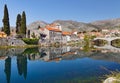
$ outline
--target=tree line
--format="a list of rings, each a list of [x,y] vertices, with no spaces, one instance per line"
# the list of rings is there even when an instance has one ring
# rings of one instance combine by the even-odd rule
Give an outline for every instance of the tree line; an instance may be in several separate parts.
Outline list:
[[[22,36],[23,37],[25,37],[27,28],[26,25],[26,15],[24,10],[22,13],[22,15],[20,14],[17,15],[16,22],[16,33]],[[8,37],[10,34],[10,29],[9,16],[7,5],[5,3],[4,10],[4,14],[2,22],[3,22],[3,26],[2,31],[4,31],[7,35]]]

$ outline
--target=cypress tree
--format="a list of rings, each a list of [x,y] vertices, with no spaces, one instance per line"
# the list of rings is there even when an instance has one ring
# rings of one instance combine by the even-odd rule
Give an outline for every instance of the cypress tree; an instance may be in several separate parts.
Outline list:
[[[21,21],[20,33],[23,35],[27,34],[26,33],[26,28],[27,30],[26,25],[26,15],[24,11],[23,10]]]
[[[10,34],[10,30],[9,17],[7,6],[6,3],[4,7],[4,11],[3,24],[3,29],[5,33],[9,36]]]
[[[19,14],[17,15],[16,24],[16,33],[19,34],[20,33],[21,21],[21,15]]]

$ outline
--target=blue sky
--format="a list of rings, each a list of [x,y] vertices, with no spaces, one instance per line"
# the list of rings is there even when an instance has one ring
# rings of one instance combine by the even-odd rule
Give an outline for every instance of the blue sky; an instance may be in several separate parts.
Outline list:
[[[58,19],[65,20],[73,20],[81,22],[90,22],[98,20],[111,19],[116,18],[120,18],[120,0],[0,0],[0,26],[4,25],[2,23],[3,16],[4,6],[6,3],[8,8],[9,13],[10,23],[11,26],[15,26],[16,18],[16,17],[18,13],[22,14],[22,11],[24,11],[26,12],[27,20],[27,25],[31,23],[32,22],[40,20],[50,23],[55,20],[60,20]]]

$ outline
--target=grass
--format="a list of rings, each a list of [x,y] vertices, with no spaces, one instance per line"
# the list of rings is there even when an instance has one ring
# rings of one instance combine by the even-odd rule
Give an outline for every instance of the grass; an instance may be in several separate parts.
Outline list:
[[[36,47],[40,47],[40,45],[26,45],[22,46],[0,46],[0,49],[13,48],[27,48]]]

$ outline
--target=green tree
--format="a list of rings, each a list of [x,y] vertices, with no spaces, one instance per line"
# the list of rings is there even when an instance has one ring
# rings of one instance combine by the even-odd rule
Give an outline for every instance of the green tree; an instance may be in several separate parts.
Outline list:
[[[85,44],[83,48],[84,51],[86,52],[90,52],[91,48],[90,44],[91,36],[89,35],[85,35],[84,40]]]
[[[21,21],[20,34],[24,35],[25,37],[26,33],[26,28],[27,30],[26,25],[26,15],[24,11],[23,10]]]
[[[31,36],[32,38],[36,38],[36,36],[34,32],[33,32]]]
[[[10,30],[9,17],[7,6],[6,4],[4,7],[4,16],[2,22],[3,20],[3,29],[5,33],[9,36],[10,34]]]
[[[4,31],[3,27],[2,26],[1,31]]]
[[[21,15],[19,14],[17,15],[16,24],[16,33],[19,34],[20,33],[21,21]]]

